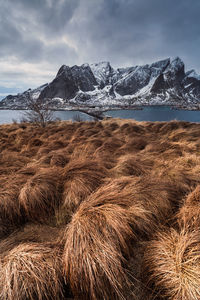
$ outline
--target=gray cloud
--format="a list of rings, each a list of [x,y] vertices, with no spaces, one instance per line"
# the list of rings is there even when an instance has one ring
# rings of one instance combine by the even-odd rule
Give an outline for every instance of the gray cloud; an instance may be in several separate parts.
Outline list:
[[[27,17],[34,20],[39,26],[42,30],[46,30],[52,33],[56,32],[57,34],[58,30],[62,31],[64,27],[71,19],[78,5],[80,0],[33,0],[29,1],[25,0],[16,0],[14,3],[15,7],[13,8],[19,11],[21,11],[23,15],[25,13]],[[13,0],[6,0],[10,7],[13,7]]]
[[[200,41],[200,23],[199,19],[200,5],[199,0],[190,1],[186,0],[170,0],[164,1],[156,0],[55,0],[0,0],[0,86],[9,83],[9,78],[14,87],[20,84],[22,88],[38,85],[50,80],[62,64],[70,65],[105,60],[109,60],[115,67],[149,63],[153,61],[171,56],[181,56],[186,64],[186,68],[195,68],[200,73],[199,53]]]
[[[97,1],[100,3],[98,7],[94,7],[89,18],[85,18],[82,22],[76,24],[76,34],[82,32],[82,38],[79,42],[83,43],[85,36],[88,40],[88,47],[87,52],[92,53],[92,59],[98,60],[98,57],[108,57],[115,65],[135,63],[143,63],[164,57],[180,55],[186,58],[188,65],[196,63],[196,67],[200,69],[198,63],[197,56],[193,57],[192,52],[196,53],[196,49],[198,49],[200,45],[199,37],[200,23],[198,16],[200,9],[200,1],[194,0],[192,3],[187,0],[181,0],[177,1],[171,0],[166,1],[154,0],[136,0],[132,1],[118,0],[105,1]]]

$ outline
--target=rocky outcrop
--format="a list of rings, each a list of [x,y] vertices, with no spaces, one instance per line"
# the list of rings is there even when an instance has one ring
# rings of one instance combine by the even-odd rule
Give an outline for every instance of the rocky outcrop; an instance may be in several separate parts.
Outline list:
[[[55,97],[59,98],[68,99],[74,98],[77,92],[80,90],[84,92],[91,91],[95,89],[94,85],[98,85],[89,65],[86,64],[81,66],[80,67],[75,65],[71,68],[67,66],[63,65],[59,70],[56,77],[41,93],[40,98],[49,98],[51,99]]]

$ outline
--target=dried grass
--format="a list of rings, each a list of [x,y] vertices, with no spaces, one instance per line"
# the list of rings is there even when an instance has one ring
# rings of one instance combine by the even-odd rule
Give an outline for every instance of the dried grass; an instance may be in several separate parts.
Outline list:
[[[64,168],[63,173],[64,186],[63,199],[63,207],[67,209],[70,213],[75,211],[81,202],[84,200],[102,184],[104,179],[107,175],[107,171],[104,167],[100,165],[98,161],[85,158],[85,159],[74,160],[70,161],[68,165]]]
[[[99,153],[106,153],[110,155],[112,154],[113,156],[117,149],[119,149],[123,144],[123,142],[119,139],[112,137],[111,138],[107,138],[105,139],[104,137],[104,140],[103,145],[98,148],[95,152],[94,155],[97,155]]]
[[[66,233],[66,241],[63,259],[66,276],[69,280],[70,287],[74,295],[75,299],[126,299],[130,291],[131,283],[126,269],[124,266],[125,260],[123,254],[128,252],[129,248],[129,244],[133,234],[129,223],[131,215],[128,211],[118,205],[110,204],[105,204],[98,207],[88,207],[87,211],[81,207],[73,217],[71,222],[68,227]],[[144,211],[140,211],[141,215]]]
[[[131,286],[134,286],[134,282],[129,275],[125,266],[125,256],[129,258],[131,245],[131,241],[138,241],[137,233],[147,232],[150,224],[153,226],[151,212],[147,211],[141,203],[135,203],[131,191],[127,188],[130,183],[130,178],[125,178],[121,180],[116,180],[107,183],[89,196],[81,205],[73,217],[66,231],[66,241],[63,260],[64,258],[65,271],[68,276],[71,289],[76,299],[128,299],[131,292]],[[131,297],[136,297],[133,293]]]
[[[1,176],[0,185],[0,219],[4,220],[4,222],[9,223],[15,224],[16,222],[16,226],[22,221],[21,217],[21,213],[19,203],[19,196],[20,190],[22,185],[26,183],[27,179],[27,176],[19,174],[14,174],[16,175]]]
[[[147,158],[144,158],[129,154],[122,156],[118,159],[118,161],[116,165],[112,170],[112,173],[113,175],[118,177],[123,176],[141,176],[149,173],[153,166],[154,162],[151,160]]]
[[[26,224],[24,226],[14,230],[7,236],[6,237],[4,236],[0,241],[0,256],[2,257],[6,255],[10,251],[17,246],[23,243],[49,243],[54,244],[52,243],[58,244],[60,243],[59,236],[62,231],[62,229],[49,226],[42,224]]]
[[[145,256],[145,261],[147,269],[149,273],[149,280],[155,287],[156,293],[163,297],[170,300],[198,300],[200,296],[200,235],[198,231],[194,232],[181,231],[180,233],[172,229],[169,231],[167,228],[166,231],[158,233],[156,239],[149,241]]]
[[[24,300],[28,299],[33,300],[37,299],[42,300],[46,299],[51,300],[61,299],[63,294],[62,287],[61,260],[59,250],[54,247],[47,246],[43,244],[33,243],[29,243],[25,244],[21,244],[15,247],[4,256],[1,261],[0,280],[0,298],[10,300],[16,299],[17,300]]]
[[[57,206],[59,206],[61,195],[61,172],[59,168],[49,168],[47,169],[40,169],[35,175],[31,177],[23,187],[20,192],[19,197],[19,201],[20,205],[24,210],[28,219],[35,221],[44,221],[54,213]]]
[[[182,164],[178,164],[176,160],[174,161],[170,161],[163,166],[163,167],[159,169],[159,168],[152,170],[152,176],[160,178],[162,178],[167,181],[176,188],[177,192],[176,194],[177,198],[179,201],[191,191],[191,189],[196,187],[200,182],[200,177],[198,176],[199,170],[199,166],[198,166],[197,170],[186,167],[185,168]]]
[[[185,200],[176,217],[180,227],[182,228],[186,228],[192,230],[197,229],[198,231],[200,224],[200,185],[199,185],[190,193],[189,193]]]
[[[30,160],[26,157],[17,152],[5,150],[0,153],[0,174],[10,174],[17,171],[21,168],[25,166],[29,161]]]
[[[45,164],[52,167],[56,166],[61,167],[63,167],[69,162],[70,158],[70,157],[66,149],[61,149],[63,150],[55,150],[51,151],[47,154],[42,156],[41,157],[38,161],[39,164]]]
[[[68,282],[76,299],[133,299],[142,300],[159,299],[184,300],[200,298],[199,283],[199,241],[200,211],[199,207],[200,183],[200,143],[199,139],[200,125],[184,122],[142,122],[116,119],[99,122],[58,122],[50,125],[44,130],[28,124],[0,125],[0,288],[0,299],[7,299],[61,299],[69,296],[60,294],[63,284],[59,285],[58,294],[53,292],[53,284],[62,280],[63,264],[65,271],[65,278]],[[59,263],[50,271],[53,261],[58,244],[63,254],[63,262],[60,263],[60,250],[58,250]],[[146,246],[146,240],[148,245],[145,260],[148,272],[143,269],[142,257]],[[144,274],[149,277],[149,285],[145,287]],[[45,252],[44,248],[52,249],[52,254]],[[28,276],[31,283],[28,287]]]
[[[119,204],[119,200],[122,206],[125,205],[131,206],[138,205],[150,212],[155,221],[159,223],[166,222],[169,217],[173,214],[174,203],[173,203],[175,191],[173,187],[167,182],[160,180],[153,179],[148,176],[139,178],[135,177],[126,176],[115,179],[110,179],[93,194],[91,195],[93,203],[97,200],[97,205],[104,203],[108,203]],[[140,228],[140,232],[143,224],[145,229],[149,234],[153,229],[153,225],[148,231],[148,226],[145,222],[141,221]],[[91,200],[89,196],[88,201]]]
[[[127,142],[122,146],[120,150],[122,151],[121,154],[135,153],[144,149],[145,149],[146,145],[147,145],[147,141],[143,138],[139,137],[135,137],[133,138],[128,138]]]

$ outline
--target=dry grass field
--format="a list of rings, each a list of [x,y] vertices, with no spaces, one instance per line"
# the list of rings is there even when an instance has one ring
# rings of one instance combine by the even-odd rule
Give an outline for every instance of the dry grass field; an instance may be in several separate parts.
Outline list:
[[[27,123],[0,125],[0,300],[62,300],[66,299],[87,300],[110,300],[114,299],[127,300],[200,300],[200,124],[173,121],[169,122],[137,122],[129,120],[112,119],[99,122],[56,122],[42,128]]]

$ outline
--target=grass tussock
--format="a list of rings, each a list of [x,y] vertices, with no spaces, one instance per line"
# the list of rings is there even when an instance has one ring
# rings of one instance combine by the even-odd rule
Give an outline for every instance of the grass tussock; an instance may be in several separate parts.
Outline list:
[[[17,152],[13,151],[7,151],[5,150],[0,153],[0,174],[4,175],[6,174],[10,174],[11,172],[15,172],[19,170],[26,165],[29,161],[29,159],[21,154]]]
[[[127,271],[123,264],[125,264],[124,253],[128,254],[129,244],[133,235],[130,224],[132,218],[131,213],[122,207],[116,204],[106,204],[96,207],[88,206],[87,210],[81,207],[73,217],[66,231],[66,240],[63,258],[66,276],[69,281],[70,287],[76,299],[125,299],[130,292],[131,283],[129,279]],[[144,214],[143,210],[138,207],[137,214]]]
[[[25,185],[21,188],[19,196],[19,205],[23,208],[28,219],[37,221],[38,220],[43,220],[50,216],[54,212],[55,208],[59,205],[59,200],[61,196],[61,174],[60,169],[56,168],[50,168],[46,169],[41,169],[33,176],[27,181]]]
[[[18,224],[19,220],[21,220],[21,212],[19,202],[19,196],[21,187],[25,184],[27,180],[27,176],[18,174],[13,174],[11,175],[1,176],[0,187],[0,219],[5,220],[3,221],[7,223]]]
[[[117,164],[116,165],[112,170],[113,171],[113,175],[118,177],[123,176],[142,176],[148,174],[152,168],[154,163],[153,160],[151,160],[147,158],[144,159],[141,157],[134,155],[126,154],[128,155],[121,156],[118,160]]]
[[[135,297],[134,290],[130,289],[136,283],[132,279],[125,266],[126,262],[125,258],[130,257],[131,241],[136,241],[140,238],[138,234],[146,233],[150,225],[153,226],[153,219],[150,211],[146,210],[143,203],[134,201],[134,196],[129,188],[131,180],[128,177],[121,180],[115,180],[106,183],[93,193],[82,203],[69,224],[66,231],[66,240],[63,258],[65,267],[66,276],[68,276],[71,289],[76,299],[127,299],[127,297]]]
[[[191,230],[198,229],[200,225],[200,185],[199,185],[190,193],[189,193],[179,211],[176,217],[177,217],[178,222],[180,227],[187,228]]]
[[[166,230],[166,231],[157,233],[156,239],[150,241],[145,254],[145,261],[146,267],[149,273],[149,283],[153,284],[155,291],[154,298],[157,292],[162,298],[172,300],[195,300],[199,299],[200,291],[200,243],[200,236],[198,231],[189,232],[182,230],[180,233],[172,229],[170,231]]]
[[[4,125],[0,125],[0,299],[17,300],[37,299],[41,300],[54,299],[64,300],[70,297],[74,299],[105,299],[148,300],[152,299],[179,300],[198,300],[200,295],[199,284],[200,189],[200,124],[174,121],[170,122],[141,122],[116,119],[97,122],[57,122],[50,124],[44,129],[27,123]]]
[[[127,215],[130,214],[131,226],[134,231],[135,235],[138,230],[141,234],[147,232],[150,222],[153,227],[153,214],[148,208],[145,202],[138,198],[134,192],[133,188],[136,182],[131,178],[127,177],[123,177],[119,179],[112,179],[108,180],[95,192],[90,195],[81,205],[81,209],[86,210],[90,207],[100,207],[103,205],[116,205],[120,207],[126,209]]]
[[[144,181],[142,178],[125,176],[119,178],[107,180],[100,188],[87,199],[87,201],[92,201],[92,205],[96,205],[97,206],[102,204],[109,203],[125,206],[127,209],[138,205],[147,211],[151,214],[151,221],[152,225],[150,229],[149,226],[149,218],[146,223],[144,214],[144,218],[139,219],[141,222],[138,224],[141,235],[144,227],[144,232],[148,232],[148,228],[153,232],[153,227],[154,221],[159,223],[166,222],[169,217],[173,214],[173,209],[174,205],[173,201],[174,195],[176,191],[169,184],[165,182],[152,179],[148,176],[144,177]]]
[[[10,236],[5,236],[1,239],[0,244],[0,254],[2,257],[4,256],[15,247],[23,243],[51,243],[51,244],[59,242],[59,239],[60,229],[50,226],[42,224],[27,224],[23,226],[22,226],[18,229],[12,230],[14,231],[8,235]]]
[[[54,150],[49,152],[45,155],[44,155],[39,159],[38,163],[41,164],[47,165],[52,167],[56,166],[59,167],[63,167],[69,162],[70,158],[69,154],[68,153],[65,149],[61,149],[63,150]]]
[[[64,183],[63,200],[63,207],[71,212],[75,212],[79,205],[83,201],[102,184],[104,179],[107,175],[107,171],[104,167],[100,165],[98,161],[94,160],[86,159],[81,159],[75,160],[70,161],[68,165],[63,169],[63,179]]]
[[[59,251],[55,247],[45,246],[44,244],[30,243],[24,244],[22,243],[11,250],[3,257],[1,262],[0,283],[0,298],[3,299],[14,300],[12,299],[20,300],[31,299],[29,300],[57,299],[61,299],[62,295],[62,286],[61,261]]]

